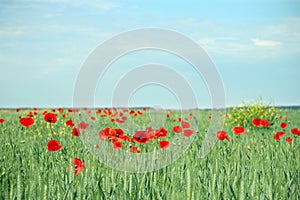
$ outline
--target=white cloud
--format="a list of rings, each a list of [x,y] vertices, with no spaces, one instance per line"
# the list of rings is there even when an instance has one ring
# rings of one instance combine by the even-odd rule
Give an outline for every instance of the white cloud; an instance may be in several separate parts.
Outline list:
[[[251,39],[251,41],[255,44],[253,45],[259,46],[272,47],[280,45],[281,43],[277,41],[267,40],[255,39]]]
[[[183,33],[186,33],[194,39],[209,53],[220,55],[239,57],[247,57],[262,58],[260,57],[271,59],[279,56],[282,57],[296,55],[300,50],[300,18],[294,17],[296,18],[283,18],[276,23],[263,24],[258,24],[255,26],[249,24],[250,29],[240,24],[232,24],[230,25],[216,22],[216,21],[199,20],[194,18],[183,19],[178,21],[179,26]],[[178,29],[178,25],[173,25]]]
[[[240,54],[242,53],[251,51],[253,47],[252,47],[245,41],[237,38],[223,37],[218,37],[214,38],[205,38],[198,40],[198,44],[202,47],[209,53],[215,53],[225,55],[231,54],[234,55]]]

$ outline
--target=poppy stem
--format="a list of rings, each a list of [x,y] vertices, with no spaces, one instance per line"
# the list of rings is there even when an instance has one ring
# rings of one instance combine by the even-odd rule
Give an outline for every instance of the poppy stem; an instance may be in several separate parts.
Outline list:
[[[51,136],[52,135],[53,137],[54,133],[52,127],[52,123],[50,123]]]

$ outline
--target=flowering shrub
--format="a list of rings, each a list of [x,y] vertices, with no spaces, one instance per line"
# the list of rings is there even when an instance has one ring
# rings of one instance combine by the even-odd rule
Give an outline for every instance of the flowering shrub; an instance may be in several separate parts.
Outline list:
[[[253,102],[255,103],[248,102],[244,102],[239,106],[231,108],[228,108],[226,123],[227,126],[233,126],[238,125],[246,127],[253,123],[253,125],[258,126],[256,127],[261,127],[265,126],[267,128],[274,125],[274,121],[279,118],[280,114],[279,115],[280,110],[277,109],[264,101]]]

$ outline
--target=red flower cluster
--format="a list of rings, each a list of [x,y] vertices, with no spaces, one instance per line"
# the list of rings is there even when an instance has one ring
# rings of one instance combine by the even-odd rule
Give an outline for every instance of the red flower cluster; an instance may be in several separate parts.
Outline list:
[[[160,128],[156,130],[155,130],[150,127],[149,127],[144,131],[136,131],[134,135],[131,140],[131,141],[136,142],[143,144],[145,144],[151,140],[155,140],[159,138],[166,137],[168,133],[164,128]]]
[[[62,145],[56,140],[50,140],[49,142],[48,140],[47,146],[46,144],[48,151],[53,152],[59,151],[62,147]],[[74,173],[75,173],[76,176],[78,174],[85,168],[85,164],[78,158],[74,158],[73,161],[73,165],[75,169]]]
[[[96,114],[100,114],[101,117],[110,117],[110,122],[115,122],[121,124],[126,123],[124,122],[128,119],[126,118],[128,117],[124,116],[124,113],[128,113],[128,110],[119,111],[115,108],[112,108],[112,110],[107,108],[106,108],[103,110],[100,109],[96,111]],[[141,114],[141,111],[140,112]]]
[[[145,129],[147,130],[142,130],[136,131],[132,138],[126,135],[122,129],[107,128],[100,131],[99,134],[99,139],[101,140],[105,140],[109,142],[112,142],[114,149],[123,148],[122,142],[124,141],[131,142],[136,142],[141,144],[145,144],[149,142],[151,140],[153,140],[166,137],[168,132],[164,128],[160,128],[156,130],[155,130],[150,127],[149,127]],[[129,152],[136,152],[138,151],[135,146],[134,146],[129,149]]]
[[[275,140],[279,140],[286,135],[286,133],[282,131],[278,131],[280,132],[276,132],[273,137]],[[293,135],[297,135],[300,136],[300,130],[297,128],[293,128],[292,127],[291,132]],[[281,122],[280,127],[282,129],[286,129],[286,128],[288,125],[288,123],[286,122]],[[287,144],[291,144],[293,140],[292,137],[286,137],[285,140],[289,143]],[[285,119],[287,122],[288,118],[286,116]],[[282,119],[282,116],[280,116],[280,119]]]
[[[105,129],[100,131],[99,134],[99,139],[101,140],[105,140],[109,142],[111,141],[114,148],[114,149],[123,148],[122,144],[122,140],[125,141],[130,141],[130,138],[126,135],[124,133],[122,129],[119,129],[107,128]]]
[[[264,127],[268,128],[269,126],[269,121],[265,119],[254,118],[252,121],[252,124],[257,127]]]
[[[280,131],[279,131],[275,133],[273,137],[275,140],[279,140],[286,135],[286,132]],[[280,128],[282,129],[286,129],[288,125],[287,120],[288,120],[288,116],[287,118],[285,115],[284,120],[286,120],[280,123]],[[300,130],[297,128],[292,128],[291,131],[292,134],[296,136],[296,135],[300,136]],[[293,140],[292,137],[286,137],[285,140],[289,143],[287,144],[291,144]],[[283,117],[281,116],[278,118],[282,119]]]
[[[173,127],[173,131],[174,133],[178,133],[183,131],[183,136],[188,137],[189,137],[194,134],[194,130],[190,129],[187,128],[190,128],[190,123],[186,121],[182,121],[182,119],[180,118],[178,118],[178,121],[181,122],[181,126],[177,126],[179,125]],[[176,119],[173,121],[176,122]]]
[[[76,126],[75,128],[73,123],[72,120],[68,120],[66,123],[66,125],[70,127],[74,127],[72,130],[72,132],[71,132],[73,136],[77,137],[81,136],[81,134],[80,130],[86,130],[89,126],[90,125],[84,122],[80,122],[77,126],[77,128]]]

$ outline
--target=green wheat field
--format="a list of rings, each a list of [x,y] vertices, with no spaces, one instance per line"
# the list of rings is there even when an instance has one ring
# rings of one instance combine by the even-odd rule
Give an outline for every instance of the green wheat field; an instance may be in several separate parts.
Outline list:
[[[0,199],[91,199],[169,199],[173,200],[180,199],[265,199],[271,200],[300,199],[300,137],[298,133],[300,126],[300,109],[288,109],[271,107],[260,103],[256,103],[228,109],[223,129],[229,139],[218,139],[212,151],[205,158],[200,158],[197,153],[201,147],[203,139],[211,121],[211,112],[207,110],[199,110],[195,112],[199,121],[197,129],[194,134],[195,138],[191,145],[181,157],[166,167],[152,172],[142,173],[133,173],[116,170],[100,162],[92,156],[79,137],[75,137],[72,133],[73,128],[66,125],[66,121],[71,119],[71,115],[66,109],[46,110],[39,109],[21,110],[0,110],[0,119],[4,119],[0,125]],[[142,154],[153,147],[160,148],[155,140],[144,144],[134,143],[140,150]],[[47,149],[48,140],[58,140],[62,147],[53,153]],[[256,127],[252,122],[254,118],[266,119],[270,125],[264,127]],[[79,173],[74,173],[74,167],[73,158],[79,158],[84,165]],[[44,120],[46,112],[55,114],[57,119],[56,123],[49,123]],[[27,128],[20,123],[21,118],[29,117],[35,120],[33,124]],[[95,121],[101,123],[113,114],[107,113],[103,115],[97,113]],[[234,134],[232,129],[236,126],[242,126],[245,130],[245,134]],[[170,134],[165,140],[171,141],[172,127],[167,123],[165,128]],[[129,147],[127,143],[123,142],[123,147],[115,151],[127,151]],[[279,138],[274,139],[277,132],[283,132]],[[114,120],[110,120],[111,126],[116,126]],[[167,120],[173,120],[171,112]],[[147,118],[139,118],[141,124]],[[286,128],[281,124],[286,123]]]

